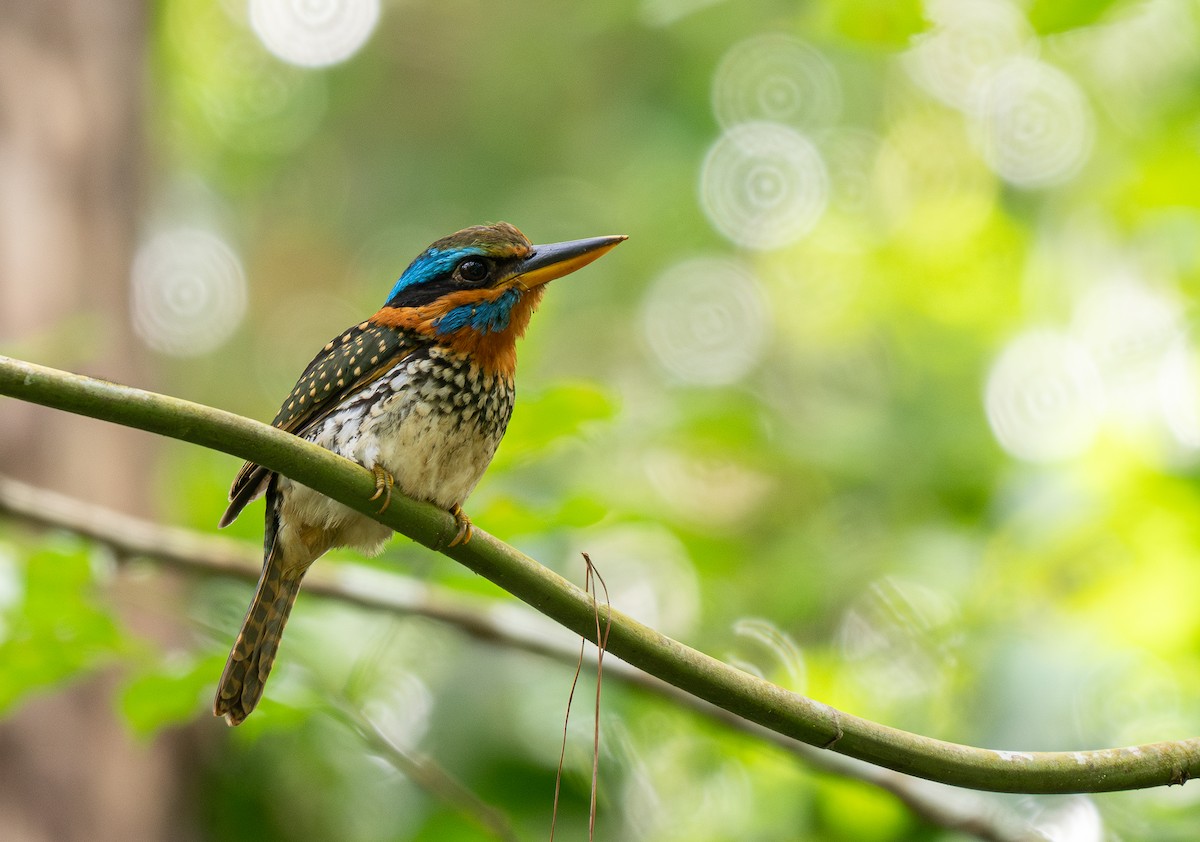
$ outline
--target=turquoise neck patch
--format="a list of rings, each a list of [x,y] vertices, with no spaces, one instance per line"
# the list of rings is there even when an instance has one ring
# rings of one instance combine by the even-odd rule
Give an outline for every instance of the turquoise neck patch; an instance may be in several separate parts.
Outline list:
[[[481,333],[501,332],[509,327],[512,309],[522,296],[520,289],[513,288],[505,292],[494,301],[462,305],[451,310],[432,324],[438,333],[444,335],[466,327]]]

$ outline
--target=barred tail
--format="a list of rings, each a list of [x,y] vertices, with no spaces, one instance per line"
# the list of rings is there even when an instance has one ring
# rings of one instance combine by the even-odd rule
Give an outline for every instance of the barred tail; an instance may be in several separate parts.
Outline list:
[[[260,699],[275,658],[285,625],[299,590],[307,564],[286,569],[280,558],[282,542],[276,542],[267,559],[254,596],[219,683],[214,705],[214,715],[225,717],[230,726],[238,725],[252,712]]]

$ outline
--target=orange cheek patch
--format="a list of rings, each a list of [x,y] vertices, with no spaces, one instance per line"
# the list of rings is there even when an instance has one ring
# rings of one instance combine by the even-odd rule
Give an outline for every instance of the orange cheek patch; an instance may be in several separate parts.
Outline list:
[[[438,333],[436,322],[457,307],[493,302],[509,290],[502,288],[456,291],[428,305],[409,308],[382,308],[368,320],[372,323],[381,326],[410,330],[422,334],[440,345],[472,359],[481,369],[499,376],[511,378],[515,374],[516,362],[515,342],[524,334],[531,317],[544,293],[544,287],[535,287],[522,295],[510,312],[508,327],[501,331],[482,333],[470,327],[464,327],[445,334]]]
[[[450,293],[429,304],[418,307],[383,307],[367,321],[380,326],[413,330],[429,335],[436,335],[435,322],[460,306],[495,302],[506,290],[486,288],[473,290],[462,290]]]

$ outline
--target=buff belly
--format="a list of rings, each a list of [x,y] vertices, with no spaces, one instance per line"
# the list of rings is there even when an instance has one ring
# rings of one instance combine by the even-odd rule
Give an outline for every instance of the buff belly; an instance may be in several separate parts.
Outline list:
[[[396,489],[406,495],[448,510],[465,502],[489,464],[504,433],[512,407],[512,382],[486,376],[465,362],[434,352],[430,356],[403,361],[367,389],[347,400],[305,436],[313,442],[370,468],[379,465],[395,477]],[[320,543],[328,542],[328,547],[353,546],[367,553],[379,552],[392,530],[304,486],[280,476],[283,505],[281,513],[282,531],[297,534],[305,529],[321,533]]]

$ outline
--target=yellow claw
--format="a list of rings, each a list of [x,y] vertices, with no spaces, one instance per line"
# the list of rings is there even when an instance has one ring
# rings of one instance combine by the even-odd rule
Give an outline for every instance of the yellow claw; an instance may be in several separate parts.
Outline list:
[[[387,509],[390,502],[391,493],[395,483],[394,476],[380,465],[376,464],[371,470],[375,477],[375,492],[368,500],[375,500],[382,497],[383,501],[376,514],[381,514]]]
[[[463,511],[460,505],[457,504],[449,510],[455,520],[458,529],[454,539],[449,542],[448,547],[452,547],[469,542],[472,536],[473,527],[469,518]]]

